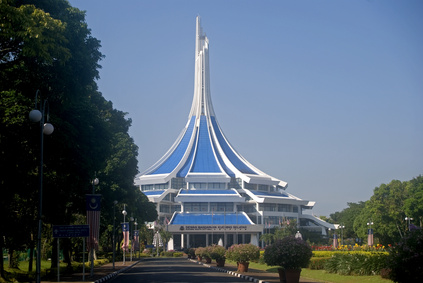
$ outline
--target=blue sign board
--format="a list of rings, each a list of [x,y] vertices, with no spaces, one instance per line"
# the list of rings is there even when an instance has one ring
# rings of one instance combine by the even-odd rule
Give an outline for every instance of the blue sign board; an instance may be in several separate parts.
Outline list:
[[[89,225],[54,225],[53,228],[53,237],[56,238],[61,238],[80,237],[89,237]]]

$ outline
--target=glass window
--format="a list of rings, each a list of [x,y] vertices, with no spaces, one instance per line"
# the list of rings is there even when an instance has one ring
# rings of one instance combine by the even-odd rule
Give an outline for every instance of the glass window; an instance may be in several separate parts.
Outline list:
[[[278,204],[278,211],[283,212],[291,212],[291,209],[292,205],[286,204]]]
[[[176,211],[180,212],[181,210],[181,205],[172,205],[172,212],[171,210],[172,213]]]
[[[257,184],[244,183],[244,188],[250,190],[257,190]]]
[[[226,187],[226,183],[209,183],[208,186],[209,189],[225,189]]]
[[[268,187],[270,186],[267,185],[258,185],[258,190],[261,191],[268,191]]]
[[[210,203],[210,210],[216,212],[233,212],[234,210],[234,206],[232,202],[214,202]]]
[[[207,189],[207,183],[189,183],[189,188],[192,189]]]
[[[175,177],[177,178],[172,178],[171,182],[171,186],[173,189],[177,189],[178,190],[182,188],[184,189],[186,188],[186,184],[185,179],[180,177]]]

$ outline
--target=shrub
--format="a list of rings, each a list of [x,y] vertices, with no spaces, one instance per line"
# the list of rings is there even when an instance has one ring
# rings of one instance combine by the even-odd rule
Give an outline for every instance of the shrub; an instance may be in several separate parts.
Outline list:
[[[391,270],[390,275],[391,280],[398,282],[423,282],[423,229],[414,229],[396,245],[394,245],[387,261],[387,267]]]
[[[200,257],[204,257],[204,255],[206,251],[204,247],[199,247],[195,249],[195,255]]]
[[[173,255],[173,257],[182,257],[183,255],[183,253],[181,252],[174,252]]]
[[[195,250],[194,248],[190,248],[185,251],[185,252],[188,256],[190,258],[195,258]]]
[[[292,236],[288,236],[280,240],[278,240],[273,244],[267,247],[266,248],[264,254],[264,260],[267,265],[276,266],[280,266],[285,269],[299,269],[307,267],[309,263],[312,256],[312,250],[308,243],[300,238],[296,238]]]
[[[387,256],[385,253],[338,253],[331,258],[326,261],[325,266],[325,270],[330,273],[336,273],[342,275],[375,275],[380,274],[381,269],[385,268],[385,264]]]
[[[256,261],[259,259],[260,253],[260,249],[256,246],[252,244],[236,244],[234,245],[233,245],[226,251],[225,255],[227,259],[237,262],[245,262]]]
[[[222,246],[218,245],[214,245],[210,247],[211,249],[210,254],[210,258],[215,260],[218,261],[224,260],[225,258],[226,249]]]
[[[326,262],[331,258],[317,257],[312,257],[311,259],[308,267],[313,270],[323,270],[325,266]]]

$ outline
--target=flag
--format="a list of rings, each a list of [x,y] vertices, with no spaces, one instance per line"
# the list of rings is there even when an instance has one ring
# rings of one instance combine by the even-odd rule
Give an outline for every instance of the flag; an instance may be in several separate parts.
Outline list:
[[[165,221],[166,225],[169,225],[169,221],[167,217],[165,217]]]
[[[134,233],[134,245],[135,251],[139,250],[139,230],[135,230]]]
[[[89,237],[87,242],[87,246],[88,250],[94,249],[98,250],[99,231],[100,223],[101,195],[97,194],[86,194],[86,199],[87,223],[89,226]]]
[[[121,224],[122,229],[123,233],[123,243],[121,248],[125,251],[128,251],[129,239],[129,223],[127,222],[125,222]]]

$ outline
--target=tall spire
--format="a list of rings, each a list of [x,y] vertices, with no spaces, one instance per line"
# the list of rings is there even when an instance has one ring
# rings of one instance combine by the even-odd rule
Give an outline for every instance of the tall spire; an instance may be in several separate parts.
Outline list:
[[[176,177],[185,178],[185,182],[229,183],[231,178],[239,178],[248,183],[258,184],[275,185],[286,187],[287,184],[264,173],[251,164],[237,152],[224,135],[216,119],[211,100],[209,66],[209,41],[202,29],[199,15],[196,19],[195,56],[195,76],[193,100],[187,123],[176,141],[164,156],[137,178],[140,184],[158,184],[165,183]]]
[[[215,116],[210,96],[210,86],[209,63],[209,42],[207,36],[203,32],[201,25],[200,17],[198,15],[196,21],[196,29],[195,52],[195,70],[194,93],[193,101],[189,117],[196,116],[206,115]]]

